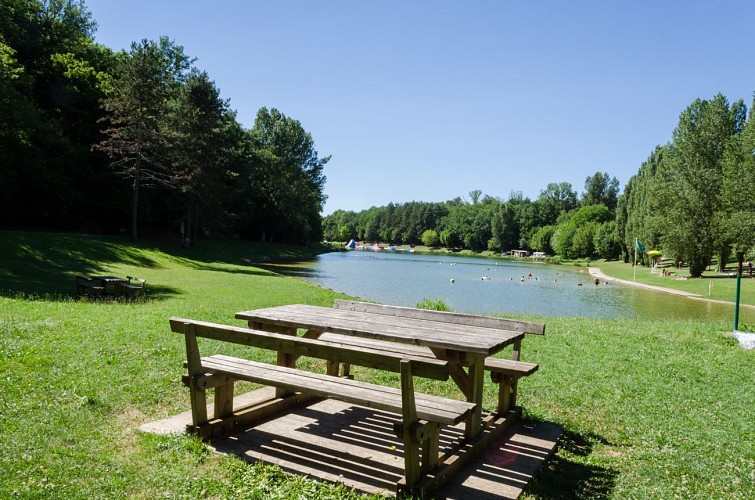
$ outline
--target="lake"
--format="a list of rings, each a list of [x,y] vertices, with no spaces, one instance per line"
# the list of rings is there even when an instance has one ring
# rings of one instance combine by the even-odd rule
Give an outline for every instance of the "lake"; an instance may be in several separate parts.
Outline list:
[[[603,318],[676,318],[733,320],[734,308],[730,305],[701,301],[614,283],[596,285],[586,269],[540,263],[528,260],[517,261],[443,255],[384,252],[352,251],[327,253],[311,261],[269,266],[272,270],[301,278],[316,285],[370,301],[412,307],[424,299],[442,299],[453,311],[485,314],[598,317]],[[740,323],[755,323],[755,314],[750,308],[740,308]]]

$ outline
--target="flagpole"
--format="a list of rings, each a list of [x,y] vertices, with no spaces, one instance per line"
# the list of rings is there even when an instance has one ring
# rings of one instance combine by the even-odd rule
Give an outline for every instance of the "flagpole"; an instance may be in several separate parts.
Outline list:
[[[633,275],[633,281],[637,280],[636,279],[636,270],[637,256],[638,240],[639,239],[635,238],[634,258]]]

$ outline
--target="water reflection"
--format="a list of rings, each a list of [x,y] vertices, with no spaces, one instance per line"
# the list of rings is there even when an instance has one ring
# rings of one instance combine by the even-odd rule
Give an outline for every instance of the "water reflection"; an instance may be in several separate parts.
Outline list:
[[[313,284],[367,300],[397,305],[412,306],[427,298],[441,299],[454,310],[482,314],[510,314],[615,318],[733,319],[733,306],[686,298],[613,283],[595,282],[585,269],[542,264],[529,261],[505,261],[448,255],[424,255],[381,252],[337,252],[322,255],[312,261],[266,266],[271,270],[304,279]],[[752,309],[741,308],[740,322],[754,322],[755,316]]]

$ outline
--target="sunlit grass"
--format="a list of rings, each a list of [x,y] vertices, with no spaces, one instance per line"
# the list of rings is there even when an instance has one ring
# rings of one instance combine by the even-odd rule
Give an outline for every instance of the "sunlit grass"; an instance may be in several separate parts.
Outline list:
[[[591,263],[591,265],[599,268],[606,274],[616,278],[680,290],[697,294],[705,298],[734,302],[736,294],[736,280],[730,272],[723,274],[710,271],[703,273],[703,278],[690,278],[686,269],[669,268],[669,271],[675,273],[671,276],[662,276],[660,271],[655,272],[649,267],[637,266],[636,271],[632,265],[619,261],[608,261],[602,260]],[[744,276],[740,281],[740,304],[755,305],[755,280]]]
[[[242,326],[232,315],[241,310],[295,302],[329,306],[338,295],[251,265],[280,251],[291,257],[306,255],[302,249],[263,245],[207,243],[193,250],[151,241],[133,247],[126,240],[4,232],[0,236],[0,289],[5,291],[0,299],[0,497],[52,498],[359,498],[341,486],[323,485],[301,477],[287,477],[277,468],[248,464],[236,458],[214,454],[190,435],[156,437],[136,432],[141,424],[186,411],[189,393],[180,382],[185,354],[182,336],[170,332],[167,319],[175,315]],[[572,318],[526,318],[547,323],[547,335],[526,337],[522,359],[540,363],[540,371],[520,382],[520,398],[528,418],[561,424],[565,433],[557,455],[537,477],[527,494],[533,498],[571,497],[576,498],[751,498],[755,465],[751,416],[755,395],[752,389],[753,354],[718,333],[729,326],[718,322],[606,320]],[[81,274],[137,275],[147,279],[146,300],[132,302],[74,300],[72,275]],[[271,360],[270,354],[233,346],[207,343],[208,349]],[[359,379],[395,385],[398,376],[354,367]],[[452,384],[417,381],[418,390],[459,397]],[[488,409],[495,407],[495,386],[486,381],[484,400]]]

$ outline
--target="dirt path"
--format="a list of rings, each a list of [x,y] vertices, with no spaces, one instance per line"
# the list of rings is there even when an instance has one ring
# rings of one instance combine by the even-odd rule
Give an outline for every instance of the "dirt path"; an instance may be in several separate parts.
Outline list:
[[[604,274],[598,267],[588,267],[590,275],[597,277],[602,280],[607,281],[611,281],[637,287],[649,289],[656,291],[693,298],[703,298],[699,294],[653,285],[631,281],[614,278]]]
[[[614,278],[604,274],[598,267],[589,267],[588,269],[591,276],[593,276],[605,281],[610,281],[623,284],[652,290],[660,292],[682,296],[692,299],[701,300],[716,303],[734,305],[734,302],[707,298],[699,294],[652,285]],[[746,304],[740,303],[740,307],[751,308],[755,308],[755,305]]]

